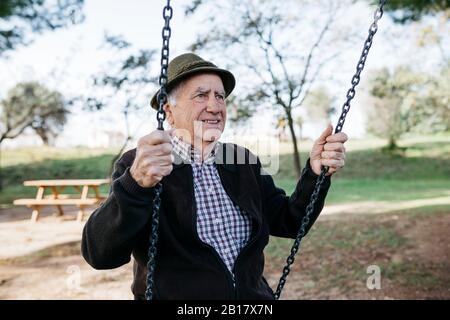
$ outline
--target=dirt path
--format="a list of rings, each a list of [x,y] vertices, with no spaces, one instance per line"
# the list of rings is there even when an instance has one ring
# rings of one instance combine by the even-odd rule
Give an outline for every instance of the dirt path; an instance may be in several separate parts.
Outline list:
[[[43,208],[39,222],[35,223],[30,221],[30,210],[25,208],[0,209],[0,299],[133,299],[130,289],[132,279],[132,267],[131,263],[117,269],[100,271],[89,266],[80,255],[80,240],[85,221],[81,222],[76,221],[77,207],[65,207],[65,215],[61,217],[55,216],[53,208]]]
[[[439,197],[427,199],[421,199],[401,201],[369,201],[348,203],[333,205],[329,205],[325,206],[321,214],[321,215],[325,215],[354,212],[358,214],[377,214],[401,210],[405,210],[429,206],[446,205],[450,205],[450,196],[446,196],[442,197]]]
[[[372,202],[370,207],[368,203],[326,207],[324,215],[320,217],[316,225],[317,231],[312,232],[295,264],[283,295],[284,299],[397,299],[450,298],[450,247],[448,236],[450,228],[450,212],[413,217],[403,214],[381,214],[382,204]],[[76,209],[62,219],[51,215],[51,211],[45,212],[40,222],[35,224],[28,221],[29,210],[10,212],[0,211],[0,299],[132,299],[130,288],[132,280],[132,263],[113,270],[98,271],[91,268],[79,254],[82,224],[75,221]],[[367,290],[365,267],[377,262],[383,269],[382,290]],[[276,286],[284,258],[266,262],[266,275],[272,287]],[[352,226],[348,234],[342,233],[331,236],[321,231],[346,229],[342,226]],[[377,230],[374,237],[365,235],[364,230],[383,225]],[[390,244],[395,239],[389,232],[403,238],[405,242]],[[413,202],[416,206],[431,203],[427,200]],[[341,239],[346,236],[353,241],[346,245]],[[359,212],[368,213],[379,213],[379,215],[354,215]],[[358,230],[362,230],[362,242],[358,242]],[[395,205],[395,209],[409,205],[403,202],[403,206]],[[442,203],[438,197],[433,203]],[[372,207],[372,211],[363,209]]]
[[[29,220],[31,214],[29,209],[20,208],[4,209],[0,210],[0,259],[22,256],[45,248],[51,246],[78,240],[80,240],[84,222],[79,222],[75,221],[77,209],[69,207],[65,211],[65,215],[61,217],[54,216],[51,208],[44,209],[38,222],[34,223]]]

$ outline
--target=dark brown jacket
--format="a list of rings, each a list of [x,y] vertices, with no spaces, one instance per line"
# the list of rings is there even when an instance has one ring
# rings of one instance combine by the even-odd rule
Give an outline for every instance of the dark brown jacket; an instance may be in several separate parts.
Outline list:
[[[249,241],[239,254],[235,263],[234,271],[236,283],[234,287],[230,273],[214,248],[202,242],[199,238],[196,227],[196,207],[194,195],[192,168],[189,164],[175,164],[172,172],[162,180],[163,187],[157,249],[154,297],[160,299],[274,299],[272,290],[263,276],[264,260],[263,251],[269,240],[269,235],[280,237],[295,238],[301,221],[313,190],[317,176],[309,167],[309,158],[293,194],[289,197],[280,189],[275,186],[271,176],[261,174],[261,164],[258,160],[249,165],[248,161],[253,155],[247,150],[232,144],[222,144],[217,163],[218,172],[224,188],[231,200],[250,215],[252,222],[252,231]],[[145,288],[152,209],[153,189],[140,187],[132,178],[129,171],[135,157],[136,149],[127,152],[117,161],[109,197],[90,217],[83,230],[82,245],[82,253],[86,261],[95,269],[110,269],[119,267],[129,262],[132,254],[134,258],[134,280],[131,288],[136,299],[144,299]],[[326,177],[307,230],[312,226],[322,209],[330,184],[330,178]],[[247,164],[236,164],[236,154],[237,150],[244,150]],[[233,157],[235,161],[224,161]]]

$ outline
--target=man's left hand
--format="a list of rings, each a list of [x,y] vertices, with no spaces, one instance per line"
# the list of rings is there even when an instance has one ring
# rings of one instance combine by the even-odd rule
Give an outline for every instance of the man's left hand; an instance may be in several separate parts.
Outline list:
[[[348,138],[346,134],[342,132],[336,134],[332,134],[333,128],[330,123],[325,130],[315,142],[310,153],[310,164],[314,173],[320,175],[322,166],[328,166],[329,168],[327,176],[336,172],[343,168],[345,163],[345,149],[344,144]]]

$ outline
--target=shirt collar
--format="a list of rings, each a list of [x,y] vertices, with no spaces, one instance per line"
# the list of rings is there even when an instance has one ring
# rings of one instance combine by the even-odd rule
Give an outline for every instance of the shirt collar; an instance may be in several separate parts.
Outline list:
[[[202,162],[201,152],[195,148],[189,143],[183,141],[181,137],[174,135],[171,140],[173,148],[173,152],[180,156],[184,162],[191,163],[199,163],[210,164],[214,162],[219,149],[220,142],[214,142],[211,150]]]

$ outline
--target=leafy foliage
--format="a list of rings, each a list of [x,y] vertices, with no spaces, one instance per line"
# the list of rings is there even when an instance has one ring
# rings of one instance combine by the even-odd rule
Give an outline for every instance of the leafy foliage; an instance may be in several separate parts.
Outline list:
[[[389,0],[387,4],[386,9],[391,15],[394,20],[399,23],[406,23],[419,20],[425,15],[431,14],[435,14],[439,12],[445,11],[450,9],[450,0]]]
[[[392,72],[387,69],[383,69],[377,72],[371,79],[371,87],[370,91],[374,99],[373,107],[370,111],[370,119],[368,125],[368,130],[378,136],[389,139],[389,148],[393,150],[396,146],[396,141],[405,133],[413,131],[426,132],[428,133],[448,130],[450,127],[449,118],[449,108],[448,67],[443,69],[442,73],[438,77],[415,73],[406,67],[398,67]]]
[[[49,144],[62,130],[66,122],[69,111],[66,107],[69,103],[65,101],[63,97],[59,92],[50,90],[36,82],[27,82],[25,83],[20,83],[10,90],[6,98],[0,102],[0,142],[7,138],[12,139],[23,133],[25,129],[30,128],[34,130],[41,138],[45,144]]]
[[[84,19],[82,9],[85,0],[3,0],[0,3],[0,58],[6,51],[15,49],[19,45],[27,45],[30,41],[29,33],[34,33],[38,34],[48,30],[53,30],[65,27],[71,24],[81,23]]]

